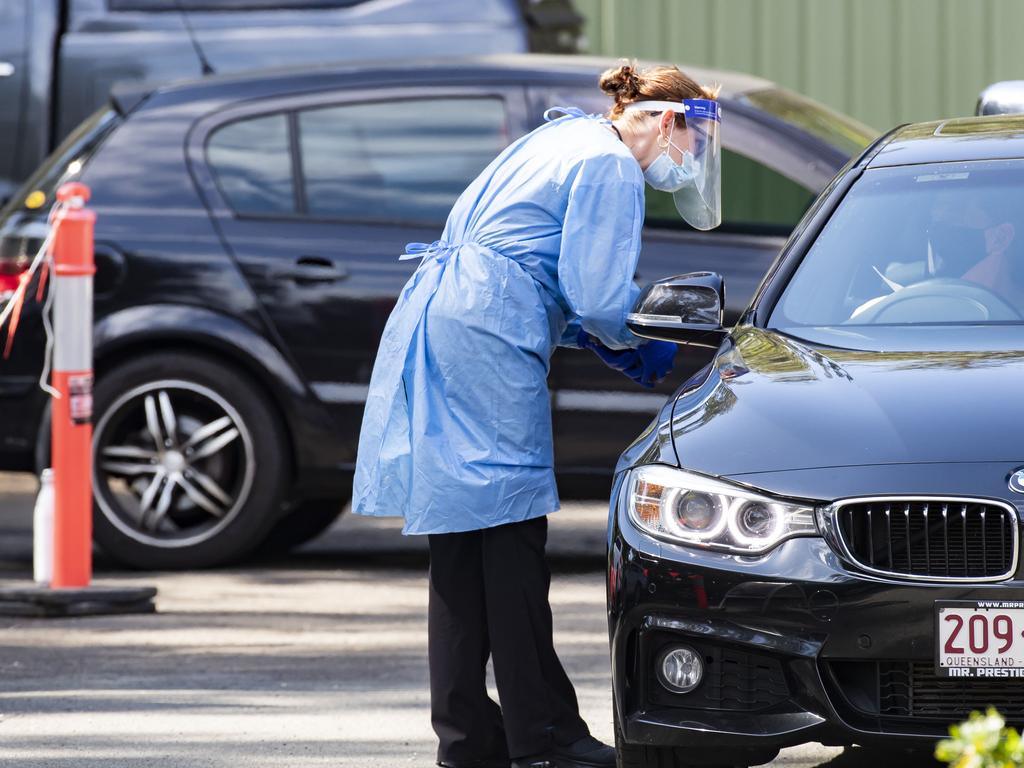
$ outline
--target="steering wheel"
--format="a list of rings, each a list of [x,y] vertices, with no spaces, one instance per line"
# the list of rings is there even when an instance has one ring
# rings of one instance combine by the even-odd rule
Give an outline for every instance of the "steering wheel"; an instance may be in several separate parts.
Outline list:
[[[991,290],[983,286],[969,281],[952,278],[935,278],[909,286],[862,306],[846,323],[868,324],[875,323],[985,322],[1013,321],[1024,319],[1019,311]]]

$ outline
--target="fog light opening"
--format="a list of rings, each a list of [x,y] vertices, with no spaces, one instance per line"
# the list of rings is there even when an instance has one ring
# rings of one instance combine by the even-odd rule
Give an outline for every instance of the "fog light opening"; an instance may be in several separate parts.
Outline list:
[[[688,693],[694,690],[702,681],[704,672],[704,666],[700,655],[692,648],[688,646],[673,646],[661,653],[656,669],[658,679],[664,688],[674,693]]]

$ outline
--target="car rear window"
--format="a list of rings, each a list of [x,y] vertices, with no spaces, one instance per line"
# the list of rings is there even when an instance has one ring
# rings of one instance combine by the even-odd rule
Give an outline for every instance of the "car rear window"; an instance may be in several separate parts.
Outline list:
[[[354,104],[307,110],[299,113],[299,142],[307,212],[314,217],[411,221],[443,221],[460,192],[506,147],[509,138],[503,101],[497,98],[439,98],[428,100],[413,99]]]
[[[878,136],[878,132],[838,112],[834,111],[815,101],[781,88],[773,88],[744,94],[737,100],[747,103],[772,116],[803,130],[848,155],[858,154]]]
[[[207,159],[227,204],[238,214],[254,216],[298,216],[366,222],[373,221],[433,224],[443,222],[459,194],[510,142],[504,101],[497,97],[440,97],[359,103],[311,108],[294,113],[275,113],[229,123],[213,132],[207,146]]]
[[[970,325],[1024,324],[1024,185],[1024,160],[999,160],[868,169],[852,187],[803,260],[773,311],[769,325],[800,335],[799,328],[828,327]]]
[[[295,186],[293,178],[288,121],[288,116],[283,113],[230,123],[217,130],[211,137],[207,150],[208,159],[224,196],[235,211],[244,214],[294,214],[296,210]]]

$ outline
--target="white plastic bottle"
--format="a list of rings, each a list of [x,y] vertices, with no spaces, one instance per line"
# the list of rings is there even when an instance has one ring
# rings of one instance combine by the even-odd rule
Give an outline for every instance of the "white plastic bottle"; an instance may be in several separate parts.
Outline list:
[[[53,469],[47,468],[42,471],[40,479],[40,488],[35,502],[33,520],[33,577],[35,582],[42,584],[49,584],[52,578],[53,555],[54,513]]]

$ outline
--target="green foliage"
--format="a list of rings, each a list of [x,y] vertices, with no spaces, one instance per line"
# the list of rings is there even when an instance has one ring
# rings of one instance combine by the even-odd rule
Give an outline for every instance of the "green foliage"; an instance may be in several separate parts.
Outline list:
[[[940,741],[935,752],[936,759],[949,764],[951,768],[1021,768],[1024,764],[1024,743],[1015,729],[1006,727],[1003,717],[992,707],[984,714],[973,712],[968,721],[950,727],[950,739]]]

